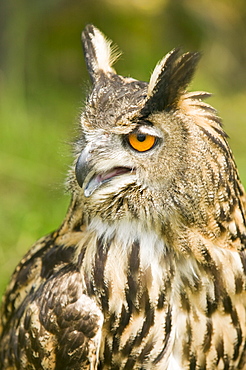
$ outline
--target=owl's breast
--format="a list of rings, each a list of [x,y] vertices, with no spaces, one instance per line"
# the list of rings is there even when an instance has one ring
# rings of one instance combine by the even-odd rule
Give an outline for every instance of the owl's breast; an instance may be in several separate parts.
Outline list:
[[[154,232],[148,232],[135,228],[135,235],[133,231],[133,225],[120,225],[116,231],[110,228],[100,234],[103,229],[102,224],[96,237],[94,233],[84,256],[83,265],[84,276],[89,295],[95,298],[102,310],[104,317],[100,354],[101,361],[105,369],[113,365],[128,369],[134,368],[144,364],[146,368],[166,368],[173,342],[171,297],[174,269],[171,256],[167,252],[164,242],[158,238]]]
[[[176,255],[154,231],[143,230],[136,224],[119,223],[116,227],[97,222],[95,228],[89,228],[91,234],[86,238],[88,245],[83,255],[82,268],[88,295],[96,301],[104,317],[99,355],[100,368],[110,369],[114,366],[119,369],[163,369],[167,370],[188,368],[194,364],[211,369],[223,368],[213,364],[229,364],[236,367],[240,363],[246,338],[245,302],[237,298],[235,288],[230,275],[222,268],[229,263],[243,279],[243,272],[236,253],[217,252],[213,257],[216,269],[202,264],[191,254],[186,257]],[[225,352],[228,360],[224,357]]]

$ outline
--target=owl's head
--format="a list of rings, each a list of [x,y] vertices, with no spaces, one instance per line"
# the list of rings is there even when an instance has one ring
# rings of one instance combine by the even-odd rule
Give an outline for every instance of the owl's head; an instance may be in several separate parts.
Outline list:
[[[238,195],[234,187],[237,175],[220,121],[212,107],[201,100],[210,95],[202,92],[187,93],[186,89],[192,77],[200,55],[192,52],[182,54],[176,49],[167,54],[156,66],[148,83],[118,75],[112,66],[117,56],[102,33],[92,25],[88,25],[82,35],[85,57],[89,74],[92,82],[92,89],[87,99],[84,111],[81,117],[81,136],[76,145],[75,173],[71,181],[74,194],[81,199],[88,217],[98,216],[111,221],[122,218],[147,220],[151,223],[160,223],[164,225],[175,221],[190,225],[200,223],[202,228],[216,212],[228,214],[229,210],[228,204],[218,206],[220,210],[213,210],[219,196],[223,204],[230,202],[232,196],[235,200]]]

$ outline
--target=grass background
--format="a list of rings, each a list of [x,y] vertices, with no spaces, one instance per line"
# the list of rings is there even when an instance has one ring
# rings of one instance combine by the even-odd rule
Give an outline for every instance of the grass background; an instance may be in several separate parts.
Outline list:
[[[75,136],[78,118],[84,99],[88,79],[80,44],[80,34],[86,23],[94,23],[125,52],[115,67],[121,75],[127,75],[147,81],[157,61],[172,48],[182,46],[184,50],[200,50],[204,53],[191,88],[215,93],[209,102],[217,108],[223,119],[243,182],[246,186],[246,125],[245,121],[246,87],[246,6],[244,0],[166,0],[21,0],[2,0],[0,4],[0,205],[0,297],[14,268],[23,255],[36,239],[58,227],[64,217],[69,201],[69,195],[64,192],[64,183],[68,167],[72,160],[70,153],[70,144]]]

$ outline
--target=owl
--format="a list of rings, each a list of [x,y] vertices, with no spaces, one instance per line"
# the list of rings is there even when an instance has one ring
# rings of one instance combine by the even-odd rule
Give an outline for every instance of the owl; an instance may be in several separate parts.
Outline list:
[[[92,85],[81,118],[80,131],[74,147],[74,161],[68,176],[68,187],[71,193],[71,203],[64,221],[59,229],[38,241],[25,256],[15,270],[3,300],[1,311],[0,350],[0,369],[5,370],[97,370],[101,369],[124,370],[220,370],[246,369],[246,253],[245,195],[228,142],[215,109],[203,101],[210,94],[203,92],[186,92],[200,57],[199,53],[188,52],[183,54],[175,48],[157,64],[148,83],[118,75],[112,66],[117,56],[110,43],[97,28],[88,24],[82,35],[85,58]]]

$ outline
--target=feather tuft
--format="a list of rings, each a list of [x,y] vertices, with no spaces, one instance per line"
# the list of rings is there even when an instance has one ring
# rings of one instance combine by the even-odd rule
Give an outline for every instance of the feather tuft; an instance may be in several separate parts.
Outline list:
[[[113,63],[118,59],[121,54],[116,45],[112,47],[112,41],[107,39],[97,28],[92,25],[87,25],[85,29],[82,34],[82,40],[84,49],[84,53],[88,71],[90,75],[92,82],[96,81],[101,71],[105,74],[112,73],[116,73],[112,67]]]
[[[174,49],[163,58],[156,66],[151,76],[148,88],[146,103],[142,112],[144,116],[154,112],[166,110],[176,107],[181,96],[185,91],[194,73],[197,64],[200,57],[200,53],[194,53],[190,52],[180,55],[179,49]]]

